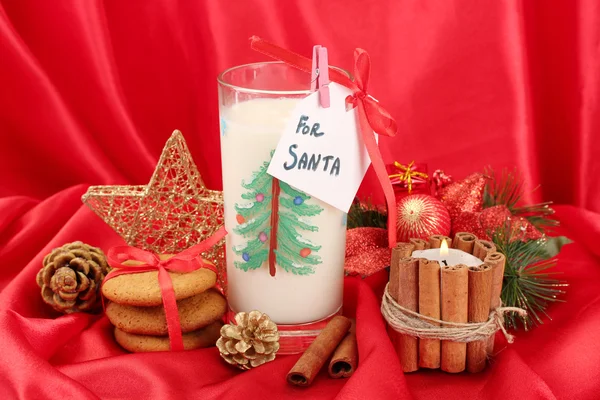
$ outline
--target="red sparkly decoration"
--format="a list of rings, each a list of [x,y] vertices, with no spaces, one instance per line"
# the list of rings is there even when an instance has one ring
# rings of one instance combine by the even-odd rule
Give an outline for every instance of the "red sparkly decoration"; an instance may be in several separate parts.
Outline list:
[[[441,189],[447,186],[453,182],[452,176],[448,175],[442,170],[439,169],[434,171],[431,177],[431,186],[433,194],[437,196]]]
[[[387,230],[380,228],[364,227],[360,228],[348,229],[346,236],[345,271],[349,275],[359,275],[364,277],[369,276],[385,268],[390,265],[391,252],[388,246]]]
[[[401,199],[397,205],[398,214],[397,227],[397,238],[399,242],[406,242],[411,238],[417,238],[426,239],[430,236],[436,234],[447,236],[450,233],[451,221],[449,213],[445,206],[439,200],[434,197],[429,195],[418,194],[408,196]]]
[[[515,238],[523,241],[540,239],[543,235],[528,221],[522,217],[513,216],[509,209],[503,205],[499,205],[493,207],[487,208],[480,212],[466,212],[461,214],[453,221],[452,228],[452,234],[463,231],[471,232],[481,239],[490,240],[490,236],[495,230],[504,226],[507,221],[509,222]]]
[[[483,192],[487,179],[482,173],[474,173],[465,179],[450,184],[440,190],[437,196],[446,207],[453,221],[461,214],[467,212],[481,212],[483,204]]]

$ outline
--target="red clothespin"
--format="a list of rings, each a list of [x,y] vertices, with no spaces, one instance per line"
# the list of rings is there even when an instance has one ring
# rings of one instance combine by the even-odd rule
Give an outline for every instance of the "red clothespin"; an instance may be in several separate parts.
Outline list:
[[[313,47],[312,67],[311,86],[312,91],[319,90],[320,105],[324,108],[329,108],[330,104],[330,94],[328,86],[329,82],[327,49],[318,44]]]

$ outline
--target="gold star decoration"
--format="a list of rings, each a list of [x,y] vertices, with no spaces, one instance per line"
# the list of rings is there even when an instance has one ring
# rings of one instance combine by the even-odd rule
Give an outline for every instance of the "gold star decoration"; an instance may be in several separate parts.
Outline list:
[[[148,185],[122,186],[91,186],[82,197],[82,201],[122,237],[128,245],[159,253],[178,253],[204,240],[223,225],[223,199],[222,192],[207,189],[194,162],[181,131],[175,130],[165,145],[155,170]],[[224,250],[224,240],[202,255],[215,264],[219,272],[218,283],[225,289],[226,285]]]

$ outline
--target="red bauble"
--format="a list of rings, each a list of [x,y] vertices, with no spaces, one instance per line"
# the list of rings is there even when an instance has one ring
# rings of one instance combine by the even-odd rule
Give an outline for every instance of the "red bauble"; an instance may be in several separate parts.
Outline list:
[[[426,239],[433,234],[449,235],[451,224],[450,216],[446,207],[439,200],[432,196],[422,194],[408,195],[397,202],[397,238],[399,242],[405,242],[412,238],[417,238]]]
[[[300,256],[304,258],[308,257],[311,253],[311,249],[307,248],[304,248],[300,250]]]

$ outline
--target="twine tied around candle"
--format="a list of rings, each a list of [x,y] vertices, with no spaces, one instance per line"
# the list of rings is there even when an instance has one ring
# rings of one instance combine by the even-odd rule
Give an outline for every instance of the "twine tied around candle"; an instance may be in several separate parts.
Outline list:
[[[499,307],[491,311],[488,320],[484,322],[464,323],[449,322],[426,316],[400,306],[389,293],[389,282],[385,289],[381,307],[381,312],[388,324],[397,332],[411,336],[427,339],[447,340],[457,342],[471,342],[485,340],[499,330],[501,330],[509,344],[514,342],[514,336],[508,333],[504,326],[504,314],[508,312],[515,312],[523,317],[527,315],[526,310],[516,307]],[[431,323],[444,324],[440,326]]]

